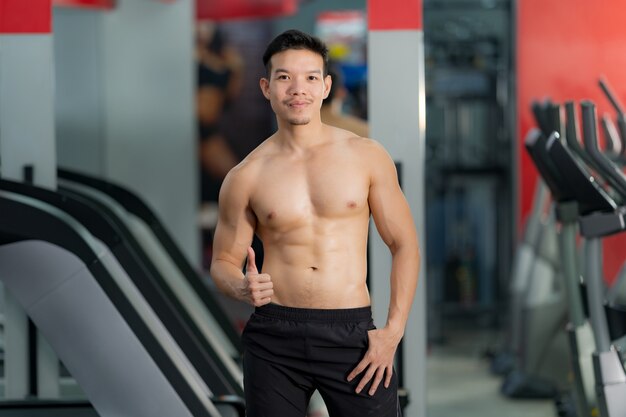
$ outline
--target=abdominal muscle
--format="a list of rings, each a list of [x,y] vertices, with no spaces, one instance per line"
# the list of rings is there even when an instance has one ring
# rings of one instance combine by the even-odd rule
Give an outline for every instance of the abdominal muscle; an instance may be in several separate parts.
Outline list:
[[[366,282],[366,272],[367,268],[366,255],[367,235],[360,231],[362,227],[356,228],[346,227],[347,230],[334,230],[331,235],[305,227],[286,233],[279,234],[271,230],[258,230],[264,247],[264,260],[262,272],[270,275],[273,283],[274,293],[270,302],[292,307],[326,309],[355,308],[371,305]]]

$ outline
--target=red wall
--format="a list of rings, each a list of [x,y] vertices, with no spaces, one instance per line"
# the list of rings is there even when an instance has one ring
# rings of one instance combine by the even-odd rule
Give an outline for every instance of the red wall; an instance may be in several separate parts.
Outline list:
[[[368,24],[369,30],[421,30],[423,25],[422,6],[422,0],[395,0],[392,7],[387,0],[368,0],[367,6],[368,8]]]
[[[296,0],[266,0],[262,1],[254,0],[196,0],[196,18],[199,20],[208,20],[221,21],[233,19],[254,18],[252,19],[276,17],[292,15],[296,13],[298,9],[298,4]]]
[[[110,10],[115,7],[115,0],[53,0],[54,6],[74,7],[78,8],[101,9]]]
[[[34,34],[49,34],[51,31],[52,18],[51,11],[51,0],[31,0],[27,1],[21,0],[0,0],[0,34],[23,34],[27,33]]]
[[[524,136],[534,124],[529,107],[531,100],[549,98],[557,102],[571,100],[592,99],[598,107],[598,115],[608,111],[614,119],[613,111],[596,83],[600,75],[605,75],[621,101],[626,104],[626,9],[622,0],[591,1],[587,0],[518,0],[517,60],[519,128],[518,132],[521,212],[523,221],[530,210],[532,196],[537,174],[523,147]],[[605,239],[605,271],[608,281],[612,280],[626,258],[626,234]]]

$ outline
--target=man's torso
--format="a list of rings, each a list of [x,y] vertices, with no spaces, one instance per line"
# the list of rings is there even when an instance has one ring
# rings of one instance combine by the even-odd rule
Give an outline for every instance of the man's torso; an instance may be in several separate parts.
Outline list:
[[[368,227],[370,214],[368,201],[370,180],[366,155],[367,139],[349,136],[346,131],[333,130],[335,138],[301,153],[295,153],[281,148],[270,139],[257,150],[252,163],[256,164],[253,190],[249,197],[249,205],[256,218],[256,232],[263,242],[264,250],[263,272],[270,275],[274,284],[272,302],[293,307],[324,308],[349,308],[369,305],[369,297],[365,281]]]

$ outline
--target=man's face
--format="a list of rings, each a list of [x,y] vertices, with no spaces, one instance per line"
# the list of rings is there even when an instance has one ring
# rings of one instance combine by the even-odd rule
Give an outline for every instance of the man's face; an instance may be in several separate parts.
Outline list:
[[[263,78],[260,83],[263,93],[270,103],[279,120],[283,120],[292,125],[306,125],[314,118],[319,118],[319,112],[323,99],[327,97],[331,83],[330,77],[323,77],[323,58],[317,53],[303,49],[295,49],[281,52],[271,56],[271,72],[268,79]]]

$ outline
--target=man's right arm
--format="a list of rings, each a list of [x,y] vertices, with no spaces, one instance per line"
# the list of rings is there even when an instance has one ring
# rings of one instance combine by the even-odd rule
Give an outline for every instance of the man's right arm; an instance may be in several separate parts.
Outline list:
[[[239,167],[235,167],[227,176],[221,188],[219,200],[219,216],[213,244],[213,255],[210,273],[213,280],[220,291],[233,298],[257,306],[269,303],[273,294],[273,288],[271,280],[268,274],[259,274],[254,263],[254,253],[250,247],[256,223],[256,219],[249,205],[249,196],[251,185]],[[242,272],[242,267],[247,255],[248,261],[245,276]]]

